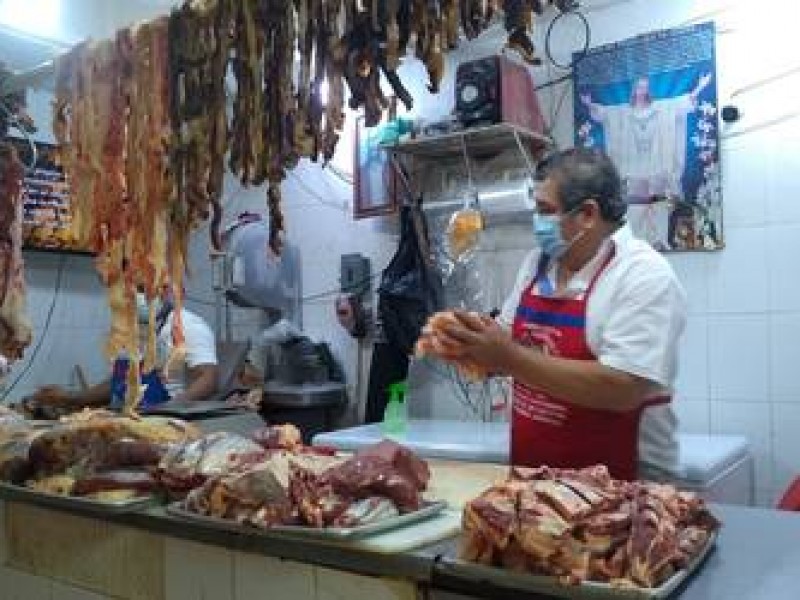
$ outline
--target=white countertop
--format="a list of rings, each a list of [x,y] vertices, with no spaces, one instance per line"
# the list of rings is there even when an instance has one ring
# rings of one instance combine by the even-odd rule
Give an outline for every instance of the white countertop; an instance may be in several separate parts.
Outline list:
[[[352,451],[380,441],[385,438],[391,438],[427,458],[436,458],[507,464],[509,459],[509,424],[502,422],[486,423],[482,422],[423,420],[408,420],[405,433],[388,435],[384,432],[380,423],[360,426],[337,431],[317,434],[313,439],[313,445],[332,446],[341,450]]]
[[[505,464],[509,463],[509,424],[504,422],[493,422],[430,420],[409,420],[405,433],[393,435],[385,434],[380,423],[354,427],[337,431],[317,434],[313,439],[313,445],[331,446],[344,451],[352,451],[376,443],[385,438],[391,438],[406,446],[425,458],[434,458]],[[749,444],[744,436],[726,435],[710,435],[678,433],[679,462],[674,473],[669,474],[670,478],[691,482],[707,482],[732,465],[750,454]]]

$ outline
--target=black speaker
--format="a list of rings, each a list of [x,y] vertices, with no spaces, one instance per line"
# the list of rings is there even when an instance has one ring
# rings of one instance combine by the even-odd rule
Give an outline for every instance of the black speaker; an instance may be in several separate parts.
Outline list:
[[[466,127],[482,124],[509,123],[536,133],[544,132],[544,124],[532,78],[529,71],[525,66],[502,55],[495,55],[459,64],[457,69],[455,87],[455,111],[457,119]]]
[[[500,87],[499,83],[500,73],[499,62],[493,57],[466,63],[459,66],[457,72],[455,93],[456,97],[455,107],[457,117],[466,127],[478,123],[496,123],[501,120]]]

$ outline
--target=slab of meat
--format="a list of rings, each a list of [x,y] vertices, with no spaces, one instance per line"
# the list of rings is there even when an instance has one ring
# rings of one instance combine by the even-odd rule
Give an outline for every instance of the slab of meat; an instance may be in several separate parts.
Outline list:
[[[332,513],[330,508],[322,518],[323,509],[319,509],[323,502],[322,486],[318,486],[318,476],[339,459],[309,455],[299,455],[286,451],[277,451],[263,454],[253,460],[240,461],[215,475],[208,477],[202,485],[189,493],[183,504],[186,509],[203,514],[228,519],[258,527],[267,527],[278,524],[307,523],[323,526]],[[336,515],[348,507],[344,503]],[[318,508],[320,516],[316,517]]]
[[[420,458],[407,448],[391,440],[384,440],[376,444],[371,445],[356,452],[356,456],[362,458],[375,457],[389,463],[405,478],[412,482],[417,490],[421,492],[425,490],[430,479],[430,470],[426,462]]]
[[[287,450],[272,450],[257,452],[240,454],[225,452],[226,441],[219,437],[222,447],[210,465],[201,466],[198,452],[200,444],[196,443],[175,451],[162,461],[162,481],[173,488],[183,480],[186,490],[193,486],[182,504],[187,510],[233,520],[256,527],[268,527],[278,524],[291,524],[317,528],[328,527],[352,527],[382,520],[419,508],[422,501],[418,490],[427,480],[427,465],[420,467],[418,457],[410,456],[408,451],[384,444],[374,450],[349,459],[310,453],[300,446]],[[400,470],[393,465],[392,461],[400,465]]]
[[[146,495],[154,492],[157,487],[157,482],[153,475],[145,470],[123,470],[119,469],[98,472],[77,478],[71,491],[74,496],[90,496],[105,492],[124,490],[132,492],[136,495]]]
[[[26,310],[26,294],[22,253],[22,189],[23,167],[18,158],[14,147],[0,140],[0,354],[11,362],[20,358],[24,350],[32,341],[32,329]]]
[[[512,468],[507,480],[492,487],[464,507],[462,556],[468,560],[530,572],[558,576],[566,583],[579,583],[587,580],[656,588],[699,553],[720,525],[698,497],[667,485],[612,480],[604,467],[598,466],[580,470],[540,468],[534,469]]]
[[[231,470],[254,464],[266,457],[264,450],[252,440],[232,433],[217,432],[189,442],[172,447],[161,460],[157,469],[157,476],[167,490],[175,495],[181,495],[202,484],[209,478],[223,474]]]
[[[292,424],[287,424],[267,426],[252,433],[250,437],[265,449],[272,450],[278,449],[289,450],[299,449],[302,445],[302,435],[298,428]]]
[[[356,456],[327,471],[324,476],[325,482],[329,483],[335,493],[346,498],[363,499],[372,496],[380,496],[390,498],[402,513],[419,509],[422,501],[416,476],[408,477],[387,460],[374,455]]]
[[[194,435],[191,429],[178,427],[176,419],[147,419],[135,420],[124,417],[94,415],[81,419],[59,423],[37,435],[30,444],[29,460],[36,475],[53,475],[76,469],[82,473],[91,473],[102,469],[138,466],[155,466],[164,452],[163,445],[178,442]]]

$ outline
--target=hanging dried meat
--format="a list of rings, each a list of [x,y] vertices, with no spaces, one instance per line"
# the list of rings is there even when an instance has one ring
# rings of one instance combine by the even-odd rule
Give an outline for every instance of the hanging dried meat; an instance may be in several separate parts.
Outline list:
[[[213,213],[211,233],[212,243],[217,250],[221,247],[218,229],[221,218],[219,201],[222,193],[225,154],[228,146],[228,129],[225,104],[225,77],[231,45],[231,30],[235,13],[233,0],[219,0],[215,2],[186,3],[171,13],[169,20],[169,62],[168,89],[171,96],[170,107],[172,138],[170,153],[170,168],[174,179],[173,212],[174,225],[182,230],[195,227]],[[175,265],[185,260],[185,243],[189,240],[184,240],[184,246],[176,246],[170,250]],[[255,4],[252,0],[239,0],[238,10],[243,11]],[[183,250],[183,259],[177,256]]]
[[[139,335],[135,301],[136,288],[144,288],[151,299],[169,286],[182,288],[182,277],[185,266],[186,227],[176,227],[175,222],[183,213],[175,209],[167,160],[171,137],[167,64],[168,58],[168,20],[163,18],[118,32],[114,40],[79,46],[58,61],[54,130],[61,147],[61,160],[73,189],[73,208],[81,222],[80,235],[97,252],[96,267],[108,289],[111,324],[106,350],[111,359],[125,353],[131,357],[139,356]],[[124,411],[133,412],[140,398],[139,360],[131,360]],[[144,358],[144,367],[151,368],[155,362],[155,338],[152,318]],[[173,319],[177,323],[176,352],[181,352],[180,319]],[[177,259],[171,259],[170,250],[176,249]]]
[[[190,232],[210,217],[211,246],[220,249],[221,200],[225,163],[244,186],[266,184],[271,250],[280,254],[285,226],[280,183],[301,158],[331,160],[344,123],[344,81],[350,88],[349,108],[364,110],[366,126],[377,125],[390,104],[379,83],[383,73],[397,98],[410,109],[414,101],[397,74],[411,38],[416,39],[416,55],[425,62],[432,92],[438,91],[445,71],[444,52],[457,46],[459,23],[469,38],[486,28],[502,1],[510,33],[528,35],[533,14],[551,3],[508,0],[187,0],[168,16],[121,31],[110,41],[80,44],[57,61],[53,130],[61,148],[61,160],[72,188],[74,223],[81,243],[96,249],[98,270],[109,289],[112,325],[107,348],[110,355],[139,355],[135,300],[136,288],[143,288],[151,301],[166,289],[171,291],[174,308],[172,326],[173,350],[163,369],[179,364],[185,352],[181,313]],[[131,361],[126,409],[132,412],[138,400],[138,361]],[[143,365],[148,369],[156,363],[152,310]],[[235,81],[230,118],[226,110],[228,66]],[[561,11],[574,8],[575,1],[555,1]],[[523,39],[515,47],[532,52]],[[327,104],[323,100],[323,85],[329,86]],[[299,57],[299,70],[294,69],[296,53]]]
[[[22,189],[23,167],[18,158],[14,147],[3,142],[0,137],[0,355],[11,361],[21,358],[24,349],[30,344],[32,337],[31,326],[26,313],[26,298],[22,251]]]

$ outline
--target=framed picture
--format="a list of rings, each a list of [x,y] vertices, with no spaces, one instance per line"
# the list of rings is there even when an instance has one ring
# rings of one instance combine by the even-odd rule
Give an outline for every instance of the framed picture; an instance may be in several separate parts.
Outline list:
[[[603,148],[615,163],[624,181],[628,204],[628,220],[639,236],[661,251],[716,250],[723,247],[721,182],[715,59],[715,38],[713,22],[655,32],[591,49],[577,64],[575,76],[575,146]]]
[[[388,152],[380,147],[384,125],[369,128],[365,127],[363,117],[356,120],[354,175],[354,218],[358,219],[392,213],[397,210],[397,176]]]

